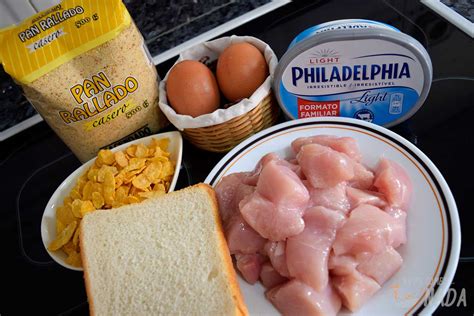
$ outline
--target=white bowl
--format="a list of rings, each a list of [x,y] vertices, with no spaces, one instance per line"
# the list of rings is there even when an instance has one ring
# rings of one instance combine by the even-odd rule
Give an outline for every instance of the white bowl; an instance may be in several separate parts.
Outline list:
[[[50,199],[46,207],[42,218],[41,227],[41,235],[44,247],[50,256],[59,264],[71,270],[81,271],[84,269],[70,265],[65,262],[67,255],[62,251],[49,251],[48,246],[56,237],[56,208],[62,204],[65,198],[76,184],[78,178],[95,162],[95,157],[78,168],[61,183]],[[182,156],[182,138],[179,132],[174,131],[152,135],[126,143],[112,149],[110,149],[114,152],[124,149],[133,144],[149,144],[153,138],[159,139],[166,138],[170,139],[168,150],[171,159],[176,162],[176,166],[174,175],[170,184],[169,192],[174,190],[177,180],[179,174]]]
[[[381,156],[394,160],[404,167],[410,176],[414,187],[413,198],[408,212],[407,225],[408,242],[398,249],[404,260],[402,267],[355,315],[380,315],[431,314],[440,303],[449,288],[455,273],[460,253],[460,227],[457,209],[453,196],[446,182],[439,171],[426,155],[408,141],[396,134],[382,127],[358,120],[343,118],[311,118],[291,121],[271,127],[251,137],[236,147],[221,160],[210,173],[205,182],[215,186],[223,176],[236,172],[252,170],[259,159],[269,152],[276,152],[284,157],[291,154],[290,142],[298,137],[322,134],[353,137],[357,140],[363,155],[363,163],[373,168]],[[251,315],[278,315],[277,311],[265,297],[263,286],[259,283],[252,286],[239,277],[239,282]],[[339,314],[352,315],[346,309]]]

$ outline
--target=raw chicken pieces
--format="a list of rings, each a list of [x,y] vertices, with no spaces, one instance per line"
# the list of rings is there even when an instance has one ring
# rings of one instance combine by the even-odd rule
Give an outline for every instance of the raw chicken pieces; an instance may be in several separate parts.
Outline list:
[[[248,194],[243,195],[240,199],[237,197],[238,193],[244,189],[250,188],[252,192],[256,188],[244,184],[243,180],[249,173],[243,172],[241,173],[235,173],[225,177],[220,181],[219,185],[216,186],[215,190],[218,201],[220,214],[222,221],[225,222],[236,213],[238,212],[238,204],[242,198]]]
[[[352,312],[359,310],[362,305],[366,302],[381,288],[379,284],[371,278],[355,270],[351,274],[340,276],[335,275],[332,279],[333,285],[336,289],[342,301],[342,304]]]
[[[239,204],[240,211],[245,221],[262,236],[271,240],[278,241],[300,233],[304,228],[303,213],[309,201],[309,195],[308,191],[297,175],[288,167],[271,160],[263,166],[257,184],[255,193],[251,194],[242,200]]]
[[[268,241],[264,248],[264,252],[269,258],[271,264],[277,272],[281,275],[285,277],[290,277],[289,273],[286,258],[286,241],[274,242]]]
[[[407,213],[400,208],[396,207],[387,207],[383,210],[386,212],[394,219],[395,228],[398,233],[397,235],[393,235],[394,238],[391,242],[392,247],[396,248],[406,243],[407,239],[406,227],[406,223]]]
[[[243,183],[244,179],[248,176],[248,173],[235,173],[224,178],[215,189],[219,205],[219,208],[229,249],[231,254],[243,253],[244,254],[250,254],[255,253],[262,249],[267,240],[262,237],[252,228],[245,222],[239,210],[239,203],[242,199],[255,191],[255,187]]]
[[[340,211],[346,213],[350,210],[351,206],[348,193],[347,195],[345,190],[348,190],[347,185],[344,181],[330,188],[322,189],[313,188],[310,184],[306,182],[307,187],[310,195],[310,201],[309,206],[323,206],[327,208]]]
[[[310,316],[314,315],[327,316],[336,315],[341,306],[341,300],[330,284],[322,291],[316,291],[304,283],[297,280],[296,278],[284,284],[276,287],[270,290],[266,293],[267,298],[270,300],[283,315],[287,315]]]
[[[349,255],[344,255],[336,256],[332,253],[329,258],[328,267],[332,275],[337,275],[342,276],[350,274],[356,269],[358,264],[357,260],[353,257]]]
[[[336,315],[343,306],[351,311],[358,311],[402,266],[403,259],[396,249],[407,242],[406,222],[412,191],[411,181],[403,168],[397,163],[384,158],[380,160],[374,171],[362,164],[362,155],[354,138],[322,135],[295,139],[291,145],[295,156],[287,160],[280,157],[275,153],[269,153],[260,160],[253,171],[231,174],[221,179],[216,189],[221,217],[230,253],[235,256],[237,269],[248,283],[253,284],[260,280],[267,290],[266,296],[283,315]]]
[[[364,166],[363,164],[354,162],[353,164],[354,176],[349,183],[351,187],[362,189],[368,189],[373,185],[374,177],[374,173]]]
[[[406,209],[410,200],[412,191],[411,182],[406,172],[401,166],[394,162],[387,159],[382,159],[377,167],[374,185],[380,192],[386,196],[386,198],[391,205],[400,207]]]
[[[240,214],[236,214],[236,215],[230,218],[225,226],[225,231],[229,249],[231,254],[243,253],[244,254],[250,254],[259,252],[264,246],[267,240],[261,236],[253,229],[248,225]]]
[[[328,260],[332,245],[335,238],[337,229],[343,224],[345,217],[340,213],[321,206],[317,206],[306,210],[304,218],[305,224],[305,228],[302,233],[287,239],[286,245],[287,265],[290,276],[302,281],[310,286],[315,290],[320,291],[327,287],[329,278],[328,271]]]
[[[398,271],[402,264],[403,260],[399,253],[392,247],[388,246],[385,250],[375,254],[369,253],[365,253],[360,256],[359,263],[357,267],[357,270],[366,275],[374,279],[378,284],[382,284],[386,282],[394,273]]]
[[[259,278],[264,260],[263,256],[259,254],[236,254],[235,256],[236,260],[236,264],[243,277],[248,283],[253,284],[257,282]]]
[[[334,242],[333,248],[336,255],[342,255],[346,254],[355,255],[362,252],[378,253],[384,250],[386,246],[400,240],[400,235],[404,233],[394,218],[382,210],[374,206],[366,204],[362,204],[355,209],[351,211],[348,219],[343,227],[337,232],[337,236]]]
[[[346,137],[339,137],[327,135],[317,135],[319,136],[305,137],[299,138],[292,142],[291,146],[294,152],[297,153],[299,152],[302,146],[309,144],[317,144],[329,147],[334,150],[345,154],[351,158],[356,161],[360,161],[362,157],[357,143],[354,138]]]
[[[265,288],[269,289],[274,287],[287,281],[288,281],[288,279],[280,274],[272,265],[271,263],[267,262],[266,262],[261,266],[260,277],[261,281]]]
[[[298,162],[301,166],[302,171],[306,176],[312,187],[321,189],[332,187],[342,182],[350,180],[354,177],[354,162],[346,155],[335,151],[328,147],[316,144],[311,144],[302,146],[297,155]]]
[[[382,194],[374,191],[362,190],[352,187],[347,187],[346,191],[350,209],[353,209],[357,207],[362,204],[368,204],[376,206],[382,208],[388,205],[384,198]]]

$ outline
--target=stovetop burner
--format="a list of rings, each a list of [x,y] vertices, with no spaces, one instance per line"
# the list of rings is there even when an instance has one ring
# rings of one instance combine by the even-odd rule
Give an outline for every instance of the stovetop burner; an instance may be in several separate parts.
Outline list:
[[[39,223],[41,223],[44,208],[52,194],[64,179],[64,174],[71,173],[78,167],[77,159],[70,153],[68,153],[35,170],[26,180],[21,187],[16,198],[16,208],[18,224],[18,235],[20,250],[25,259],[32,264],[41,266],[54,264],[54,262],[43,247]]]

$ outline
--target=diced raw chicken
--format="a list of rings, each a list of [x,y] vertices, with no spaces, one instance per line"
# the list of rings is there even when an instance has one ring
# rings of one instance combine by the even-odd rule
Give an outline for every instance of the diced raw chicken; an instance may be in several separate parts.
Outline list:
[[[240,211],[245,221],[262,236],[271,240],[276,241],[283,240],[290,236],[300,233],[304,228],[303,213],[309,202],[309,193],[304,185],[294,172],[287,167],[278,164],[274,161],[270,161],[263,167],[257,184],[257,188],[255,193],[245,198],[239,205]]]
[[[257,192],[274,203],[279,207],[283,207],[300,211],[307,207],[309,199],[309,193],[300,178],[289,168],[285,165],[279,164],[275,161],[271,161],[266,164],[262,170],[257,185]]]
[[[219,210],[221,218],[224,223],[228,221],[228,219],[236,213],[238,213],[238,204],[245,194],[244,193],[248,194],[252,193],[255,188],[251,186],[246,185],[242,183],[243,179],[251,173],[245,172],[240,173],[234,173],[229,175],[222,178],[215,188],[217,198],[219,206]]]
[[[403,260],[399,253],[392,247],[388,247],[383,251],[376,254],[364,253],[357,256],[358,257],[359,265],[357,266],[357,270],[362,273],[372,278],[380,285],[382,285],[397,272],[400,268],[403,262]]]
[[[332,254],[330,257],[328,265],[331,275],[343,276],[351,274],[356,269],[361,273],[372,278],[380,285],[382,285],[398,271],[402,264],[403,260],[397,251],[393,247],[389,246],[381,252],[374,254],[366,252],[357,254],[356,259],[354,256],[346,255],[337,256]]]
[[[256,253],[262,250],[267,240],[262,237],[251,227],[246,223],[242,216],[239,213],[230,218],[224,228],[227,242],[231,254],[241,253],[244,254],[251,254]]]
[[[219,205],[219,208],[227,241],[231,254],[238,253],[242,253],[246,254],[255,253],[262,249],[266,240],[262,237],[246,223],[240,213],[238,205],[241,200],[255,191],[255,187],[248,185],[242,183],[242,179],[247,176],[247,173],[234,173],[223,178],[216,187],[216,193]]]
[[[275,241],[283,240],[290,236],[298,234],[304,229],[304,222],[302,218],[303,209],[299,210],[295,210],[279,207],[256,192],[249,197],[245,198],[240,204],[240,211],[245,221],[256,231],[263,237]]]
[[[362,204],[352,211],[349,218],[337,233],[333,248],[336,255],[349,254],[356,254],[362,252],[368,252],[375,253],[383,251],[387,245],[393,246],[394,242],[401,239],[400,235],[403,233],[400,226],[392,216],[378,208],[372,205]]]
[[[281,158],[276,154],[274,153],[269,153],[262,157],[259,163],[262,168],[264,166],[271,161],[273,161],[279,164],[287,167],[297,174],[298,176],[301,171],[301,169],[296,160],[289,161]]]
[[[282,241],[276,242],[268,241],[264,247],[264,252],[269,258],[272,265],[279,274],[286,277],[289,277],[289,274],[287,265],[286,246],[286,242]]]
[[[287,161],[290,163],[296,165],[298,165],[298,162],[296,158],[292,158]]]
[[[344,215],[339,212],[319,206],[307,209],[304,216],[305,224],[305,228],[302,233],[287,239],[286,246],[286,258],[288,269],[290,276],[302,281],[318,291],[324,290],[328,283],[328,260],[332,245],[336,235],[336,231],[342,224],[345,219]]]
[[[357,207],[362,204],[368,204],[376,206],[380,208],[383,208],[387,206],[387,203],[384,198],[382,194],[374,191],[362,190],[355,188],[351,187],[347,187],[346,191],[348,200],[350,204],[350,209],[353,209]]]
[[[303,173],[300,165],[296,163],[296,164],[283,159],[282,159],[278,161],[278,164],[288,167],[291,170],[301,179],[306,179],[304,174]]]
[[[251,185],[256,186],[261,172],[263,168],[268,162],[273,161],[278,161],[281,159],[280,158],[277,154],[272,152],[265,155],[259,160],[256,166],[252,172],[249,172],[248,176],[243,180],[243,182],[249,185]]]
[[[353,163],[354,172],[354,176],[350,182],[350,186],[361,189],[369,189],[372,187],[374,180],[374,173],[362,164],[357,162]]]
[[[275,162],[280,165],[286,166],[296,174],[300,178],[304,178],[301,168],[297,163],[288,161],[279,157],[276,153],[268,153],[261,158],[252,172],[248,172],[242,181],[246,184],[256,186],[261,172],[264,166],[270,162]]]
[[[297,159],[301,167],[304,174],[313,188],[327,188],[332,187],[342,182],[351,180],[354,176],[354,164],[353,160],[344,154],[331,149],[331,148],[317,144],[309,144],[302,147],[297,155]]]
[[[336,275],[343,276],[349,274],[351,274],[356,268],[358,264],[358,263],[354,257],[349,255],[343,255],[337,256],[333,254],[332,252],[329,258],[328,267],[330,271],[331,275]]]
[[[407,241],[406,223],[407,213],[399,208],[395,207],[387,207],[384,209],[395,221],[395,226],[394,230],[398,233],[392,236],[391,247],[397,248],[401,245],[406,243]]]
[[[280,286],[278,286],[270,290],[266,294],[267,297],[280,312],[285,316],[331,316],[337,314],[341,307],[341,300],[334,290],[330,285],[322,291],[318,292],[302,282],[297,280],[292,280]]]
[[[309,206],[323,206],[327,208],[340,211],[344,213],[348,212],[350,208],[350,204],[348,199],[346,195],[346,189],[347,183],[343,182],[329,188],[321,189],[313,188],[307,180],[305,183],[309,192],[310,196],[310,201]]]
[[[353,273],[342,276],[336,276],[332,277],[332,283],[342,299],[342,304],[352,312],[356,311],[376,293],[381,288],[379,284],[371,278],[364,275],[355,270],[354,269]]]
[[[267,239],[273,232],[274,221],[266,220],[266,219],[271,217],[278,212],[274,204],[265,198],[260,195],[260,194],[256,192],[251,195],[245,198],[240,202],[239,207],[242,216],[247,223],[262,236]],[[304,222],[300,225],[304,227]]]
[[[301,147],[308,144],[317,144],[330,147],[334,150],[345,154],[356,161],[360,161],[361,157],[362,157],[357,143],[355,139],[348,137],[340,137],[329,135],[316,135],[318,136],[305,137],[299,138],[293,141],[291,145],[293,150],[296,154],[300,151]]]
[[[235,254],[236,262],[237,269],[241,272],[242,276],[247,282],[251,284],[255,284],[258,280],[261,272],[262,264],[265,261],[263,256],[259,254]]]
[[[280,161],[281,159],[276,153],[272,152],[263,156],[258,163],[257,169],[260,167],[260,172],[262,168],[263,167],[269,162],[274,161]]]
[[[382,158],[379,163],[376,170],[376,175],[374,185],[380,192],[384,194],[390,205],[401,207],[402,209],[406,210],[409,204],[412,192],[412,185],[409,176],[403,168],[395,162]]]
[[[254,192],[255,192],[256,188],[255,186],[245,185],[247,184],[241,184],[236,190],[234,197],[234,203],[232,204],[233,214],[239,213],[239,203],[246,197],[250,195]]]
[[[413,188],[408,176],[401,166],[387,159],[381,159],[375,173],[361,163],[361,155],[356,142],[352,138],[320,135],[297,139],[291,144],[297,158],[284,160],[275,153],[270,153],[262,157],[253,171],[233,174],[223,178],[216,188],[221,216],[230,252],[235,255],[237,268],[247,282],[254,284],[259,278],[267,289],[266,296],[283,315],[336,315],[342,304],[352,311],[356,311],[379,290],[381,286],[400,269],[403,259],[395,249],[407,241],[406,228],[407,209]]]
[[[258,181],[260,170],[259,170],[257,174],[257,171],[251,172],[248,173],[242,180],[243,183],[252,186],[256,186]]]
[[[260,274],[260,279],[265,288],[269,289],[288,281],[288,279],[279,274],[275,269],[269,262],[265,262],[262,266]]]

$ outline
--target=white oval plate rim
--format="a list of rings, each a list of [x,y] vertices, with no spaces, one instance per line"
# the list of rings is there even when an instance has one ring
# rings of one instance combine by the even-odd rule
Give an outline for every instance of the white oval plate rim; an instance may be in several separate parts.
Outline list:
[[[242,142],[229,152],[219,161],[206,178],[204,182],[213,186],[218,175],[224,171],[222,167],[228,164],[241,154],[242,149],[254,144],[254,145],[267,138],[269,134],[276,133],[300,126],[316,124],[327,124],[348,125],[375,132],[391,141],[395,141],[406,147],[413,157],[426,165],[425,171],[431,172],[432,175],[431,180],[439,185],[438,190],[445,205],[445,214],[449,215],[450,223],[450,231],[451,237],[447,246],[445,255],[449,255],[448,259],[445,257],[443,266],[441,269],[442,282],[434,282],[430,289],[438,286],[434,294],[425,305],[418,303],[413,310],[429,314],[432,314],[443,299],[449,288],[454,277],[457,267],[460,254],[461,234],[459,218],[457,207],[451,191],[447,183],[441,173],[431,160],[420,150],[413,144],[401,136],[381,126],[367,122],[351,118],[335,117],[324,117],[320,118],[312,118],[293,120],[278,124],[261,131]]]

